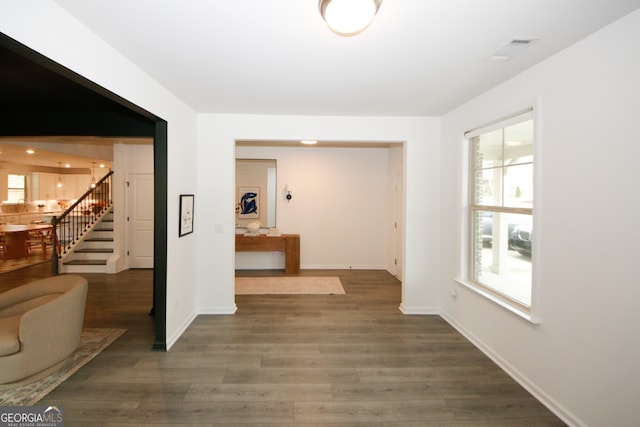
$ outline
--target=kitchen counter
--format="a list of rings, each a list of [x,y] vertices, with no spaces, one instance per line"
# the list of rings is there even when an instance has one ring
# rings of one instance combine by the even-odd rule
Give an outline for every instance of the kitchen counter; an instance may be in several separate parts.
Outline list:
[[[0,213],[0,224],[28,224],[36,222],[49,222],[50,224],[52,216],[57,216],[63,213],[63,211],[58,211],[32,212],[10,213]]]

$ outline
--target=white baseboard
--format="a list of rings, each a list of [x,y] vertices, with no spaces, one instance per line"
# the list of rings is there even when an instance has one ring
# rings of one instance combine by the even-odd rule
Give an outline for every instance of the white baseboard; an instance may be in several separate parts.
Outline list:
[[[180,325],[179,329],[172,334],[171,337],[167,336],[166,339],[166,351],[169,351],[172,346],[173,346],[195,319],[197,315],[196,313],[192,313],[184,323]]]
[[[440,316],[466,338],[524,388],[559,418],[569,426],[582,427],[588,426],[565,407],[550,396],[519,371],[492,349],[458,323],[444,312],[440,312]]]
[[[235,304],[232,306],[222,306],[204,307],[200,307],[198,311],[198,315],[228,315],[233,314],[237,311],[237,307]]]
[[[440,315],[440,311],[438,307],[426,307],[412,306],[408,306],[404,304],[400,304],[399,309],[403,314],[408,315]]]
[[[228,315],[233,314],[237,311],[237,307],[235,304],[231,307],[224,306],[216,307],[200,308],[197,313],[193,313],[180,327],[176,332],[166,339],[166,343],[167,351],[172,347],[187,329],[195,319],[199,315]]]
[[[315,269],[320,270],[387,270],[387,266],[373,265],[301,265],[301,269],[305,270],[306,269],[311,270]]]

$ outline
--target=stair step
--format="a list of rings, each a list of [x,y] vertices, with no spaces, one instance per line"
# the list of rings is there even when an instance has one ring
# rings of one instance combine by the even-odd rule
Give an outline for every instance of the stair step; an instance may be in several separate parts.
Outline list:
[[[73,249],[66,260],[62,262],[62,270],[67,273],[106,273],[109,268],[108,260],[112,257],[115,252],[114,247],[114,231],[113,209],[105,214],[94,224],[90,224],[96,228],[87,227],[88,231]]]
[[[92,265],[96,266],[101,265],[105,265],[107,264],[107,260],[96,260],[90,259],[92,260],[73,260],[65,262],[64,261],[64,265]]]
[[[81,249],[77,249],[73,251],[76,253],[113,253],[114,251],[113,249],[107,248],[85,248]]]

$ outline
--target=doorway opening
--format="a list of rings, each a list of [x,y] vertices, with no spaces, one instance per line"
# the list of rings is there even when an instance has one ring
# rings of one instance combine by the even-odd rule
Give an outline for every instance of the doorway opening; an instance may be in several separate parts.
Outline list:
[[[250,190],[258,207],[247,214],[241,209],[236,209],[236,234],[250,234],[245,222],[261,221],[260,234],[267,234],[274,226],[279,234],[299,234],[301,268],[309,270],[385,270],[402,281],[404,233],[404,198],[402,194],[404,175],[404,142],[317,142],[314,146],[301,145],[299,141],[249,140],[236,140],[235,153],[236,168],[234,190],[239,203],[241,195]],[[259,270],[269,275],[286,269],[286,249],[284,254],[278,251],[236,252],[235,268],[237,273]],[[276,166],[276,186],[275,197],[271,199],[263,195],[267,181],[266,174],[243,170],[249,167],[238,163],[238,159],[254,159],[263,164],[267,158]],[[265,221],[270,218],[266,213],[273,210],[276,216],[275,223]]]
[[[0,32],[0,54],[3,64],[2,69],[3,77],[0,81],[0,91],[3,95],[3,102],[0,108],[0,136],[61,136],[126,137],[149,137],[153,139],[154,187],[154,261],[152,313],[155,317],[155,329],[153,349],[166,350],[166,277],[167,243],[167,127],[166,121],[102,87],[5,35]]]

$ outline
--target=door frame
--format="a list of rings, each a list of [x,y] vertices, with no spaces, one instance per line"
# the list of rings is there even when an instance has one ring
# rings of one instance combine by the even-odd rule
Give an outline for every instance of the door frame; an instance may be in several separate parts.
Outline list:
[[[167,121],[71,70],[4,34],[0,32],[0,49],[4,49],[20,59],[16,71],[20,76],[27,68],[38,76],[37,83],[44,89],[48,83],[51,87],[64,83],[66,95],[73,97],[77,108],[70,112],[56,97],[43,90],[27,90],[20,96],[30,108],[6,111],[0,117],[0,135],[11,136],[60,136],[137,137],[152,137],[154,157],[154,231],[153,308],[155,331],[153,350],[166,350],[167,222],[168,141]]]

